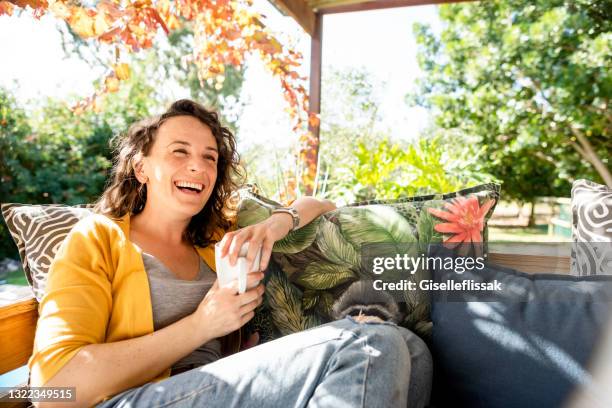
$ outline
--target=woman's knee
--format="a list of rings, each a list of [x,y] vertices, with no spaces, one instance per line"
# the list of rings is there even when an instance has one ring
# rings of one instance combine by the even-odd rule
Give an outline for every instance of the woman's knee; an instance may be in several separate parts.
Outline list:
[[[403,328],[388,322],[370,322],[368,323],[357,323],[353,326],[354,330],[358,337],[365,336],[367,340],[367,344],[378,349],[382,353],[390,354],[394,355],[396,359],[409,359],[410,357],[404,336],[402,332]]]
[[[424,341],[418,336],[411,331],[403,327],[390,323],[386,322],[384,323],[368,323],[356,325],[356,330],[367,335],[369,345],[376,345],[377,348],[388,353],[393,354],[394,358],[401,360],[406,364],[406,360],[410,360],[410,365],[416,370],[426,376],[430,376],[433,370],[433,360],[429,349]]]

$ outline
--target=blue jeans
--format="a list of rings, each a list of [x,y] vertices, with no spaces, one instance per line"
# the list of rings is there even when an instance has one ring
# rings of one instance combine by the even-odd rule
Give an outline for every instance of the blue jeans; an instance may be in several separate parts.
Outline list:
[[[98,405],[97,408],[124,407],[238,407],[242,408],[295,407],[403,407],[418,408],[428,404],[431,390],[432,360],[429,351],[423,341],[410,331],[393,323],[360,323],[349,317],[271,341],[157,382],[129,389]]]

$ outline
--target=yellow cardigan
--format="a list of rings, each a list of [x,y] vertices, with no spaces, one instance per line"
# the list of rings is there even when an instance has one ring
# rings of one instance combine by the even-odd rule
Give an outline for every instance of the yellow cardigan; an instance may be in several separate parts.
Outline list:
[[[39,316],[32,355],[28,362],[29,370],[45,383],[50,379],[84,346],[89,344],[114,342],[150,334],[154,329],[149,283],[142,259],[141,250],[129,240],[130,216],[126,215],[120,219],[113,219],[97,214],[78,221],[62,244],[50,268],[45,294],[39,305]],[[199,254],[211,269],[215,271],[214,245],[204,248],[196,247]],[[155,382],[169,377],[171,372],[170,367],[151,381]],[[217,232],[215,238],[219,238],[224,234]]]

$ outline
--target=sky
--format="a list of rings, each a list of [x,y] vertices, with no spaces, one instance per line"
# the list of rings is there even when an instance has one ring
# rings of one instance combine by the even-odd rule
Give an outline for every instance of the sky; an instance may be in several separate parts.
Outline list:
[[[380,129],[389,129],[392,135],[399,138],[414,138],[428,123],[428,113],[418,108],[407,108],[403,98],[412,88],[420,72],[416,62],[416,44],[412,34],[413,22],[429,23],[437,31],[440,27],[436,6],[419,6],[381,10],[325,15],[323,25],[323,77],[330,66],[336,69],[361,67],[370,72],[375,83],[384,81],[380,110],[382,119],[376,126]],[[86,96],[94,92],[93,81],[103,76],[103,69],[94,69],[76,57],[67,58],[62,50],[60,37],[53,17],[45,16],[39,22],[28,16],[14,17],[2,16],[0,20],[0,85],[14,89],[19,99],[26,100],[48,96],[64,98],[71,94]],[[249,61],[241,97],[247,104],[240,119],[239,143],[245,148],[252,143],[272,142],[276,145],[285,145],[294,142],[290,120],[284,110],[286,106],[278,81],[267,72],[260,61],[253,56]],[[304,54],[303,75],[308,73],[310,46],[309,37],[293,19],[282,15],[266,0],[255,0],[254,7],[266,16],[267,25]]]

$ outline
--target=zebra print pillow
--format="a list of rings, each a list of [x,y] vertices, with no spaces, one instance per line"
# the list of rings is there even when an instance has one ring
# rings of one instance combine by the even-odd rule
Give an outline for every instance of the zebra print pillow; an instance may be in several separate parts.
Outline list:
[[[581,179],[573,183],[571,194],[571,203],[573,218],[572,234],[574,243],[572,247],[572,274],[581,276],[588,275],[612,274],[612,189],[590,181]]]
[[[2,213],[8,228],[17,246],[26,277],[37,300],[41,301],[46,285],[46,277],[51,263],[60,245],[76,222],[92,214],[87,205],[72,206],[56,205],[32,205],[8,203],[1,206]]]

